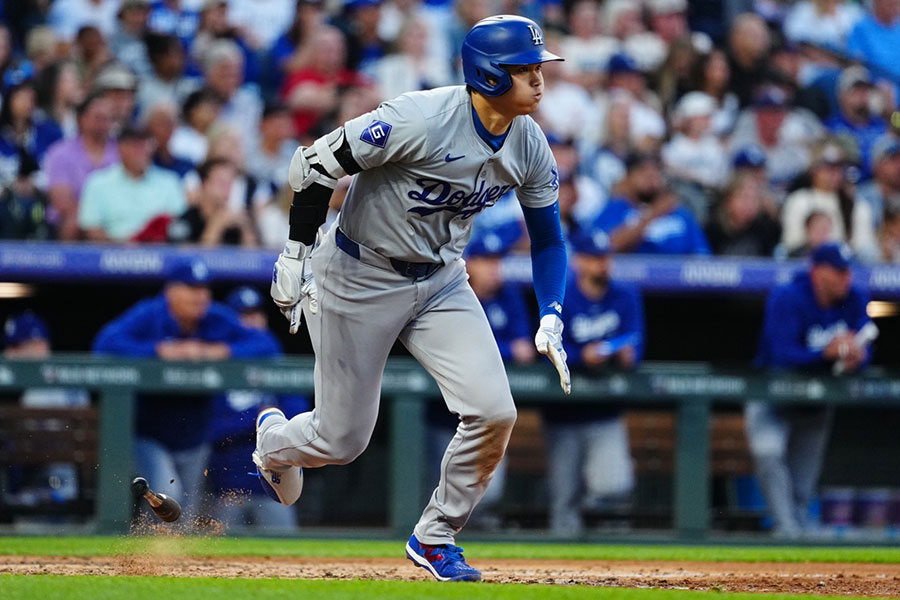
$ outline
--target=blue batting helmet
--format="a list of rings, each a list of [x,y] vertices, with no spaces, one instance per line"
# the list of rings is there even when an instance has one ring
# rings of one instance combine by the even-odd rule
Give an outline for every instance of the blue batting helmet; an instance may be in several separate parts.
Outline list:
[[[511,75],[502,67],[510,65],[528,65],[564,59],[546,50],[542,30],[534,21],[520,16],[510,15],[499,15],[483,19],[474,25],[463,41],[461,53],[465,82],[484,96],[494,97],[502,95],[512,87]]]

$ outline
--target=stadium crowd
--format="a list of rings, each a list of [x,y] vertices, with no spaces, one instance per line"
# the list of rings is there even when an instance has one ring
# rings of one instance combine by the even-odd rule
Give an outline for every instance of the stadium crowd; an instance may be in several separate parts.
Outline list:
[[[458,51],[465,32],[484,16],[504,12],[522,13],[542,23],[548,48],[567,60],[543,64],[545,95],[536,114],[558,163],[560,214],[572,252],[573,273],[566,293],[566,349],[574,369],[634,368],[644,349],[643,301],[633,286],[611,280],[614,253],[813,258],[811,268],[800,275],[784,313],[769,306],[772,322],[790,320],[791,302],[819,303],[822,320],[801,325],[832,329],[840,315],[827,310],[849,296],[849,246],[860,263],[900,262],[900,67],[890,50],[900,45],[900,0],[873,0],[866,6],[839,0],[602,0],[553,1],[419,0],[0,0],[0,187],[0,239],[14,239],[280,247],[287,236],[287,169],[295,149],[400,93],[463,82]],[[96,352],[179,360],[278,355],[281,347],[247,344],[223,335],[262,337],[263,333],[239,329],[235,313],[211,304],[205,276],[188,270],[171,276],[165,290],[108,325],[93,343]],[[550,525],[560,535],[582,531],[581,508],[626,497],[635,485],[620,408],[574,407],[545,413],[553,475]],[[499,258],[527,248],[521,210],[512,192],[477,218],[467,258],[471,284],[494,328],[504,360],[527,365],[536,359],[521,288],[503,283]],[[804,527],[800,513],[816,477],[792,495],[785,459],[792,431],[757,406],[747,429],[763,475],[778,479],[777,489],[765,489],[787,534]],[[207,428],[188,440],[181,430],[149,418],[138,425],[138,462],[149,473],[167,448],[172,468],[197,485],[212,447],[230,434],[212,430],[212,403],[195,406]],[[765,366],[825,368],[851,351],[853,370],[866,365],[871,355],[851,338],[867,318],[855,312],[849,329],[822,334],[816,356],[787,356],[772,332],[764,335],[759,362]],[[243,426],[266,398],[232,395],[216,400],[215,415],[231,411]],[[814,425],[813,463],[820,463],[831,415],[823,412]],[[178,317],[179,302],[189,311],[203,305],[220,323],[206,323],[207,313]],[[350,181],[341,181],[332,201],[332,221]],[[228,301],[238,313],[248,308],[239,294]]]
[[[900,2],[875,0],[865,6],[841,0],[706,0],[689,4],[684,0],[528,1],[440,0],[31,0],[0,3],[0,78],[3,93],[0,114],[0,235],[4,238],[188,243],[278,247],[286,236],[287,168],[293,149],[402,92],[461,82],[459,51],[462,36],[479,18],[499,12],[520,12],[543,23],[548,47],[567,61],[544,65],[546,95],[536,116],[550,139],[559,164],[562,213],[568,230],[606,231],[615,252],[773,256],[801,256],[826,239],[847,241],[861,261],[900,261],[900,72],[889,50],[900,38]],[[487,227],[518,218],[514,205],[484,218]]]

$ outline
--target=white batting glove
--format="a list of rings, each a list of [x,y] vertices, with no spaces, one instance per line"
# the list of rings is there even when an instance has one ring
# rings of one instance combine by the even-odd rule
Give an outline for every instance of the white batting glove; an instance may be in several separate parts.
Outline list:
[[[289,321],[289,332],[294,335],[299,329],[302,313],[300,304],[303,299],[308,299],[310,313],[316,314],[318,310],[318,293],[316,284],[313,276],[309,259],[313,247],[297,242],[288,240],[282,252],[275,263],[270,291],[271,297],[284,315]]]
[[[569,369],[566,363],[567,355],[562,345],[562,339],[563,323],[559,316],[550,314],[541,318],[538,331],[535,336],[535,344],[538,352],[547,356],[558,372],[560,377],[560,385],[566,395],[570,394],[571,388]]]

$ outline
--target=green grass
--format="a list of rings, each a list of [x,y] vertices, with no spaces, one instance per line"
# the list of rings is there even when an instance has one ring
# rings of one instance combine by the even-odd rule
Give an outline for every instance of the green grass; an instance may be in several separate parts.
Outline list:
[[[316,540],[188,537],[180,538],[115,537],[0,537],[0,555],[47,555],[96,556],[143,552],[153,548],[172,554],[202,556],[262,556],[403,558],[404,541]],[[469,543],[463,542],[467,555],[471,560],[500,558],[525,559],[642,560],[772,562],[835,562],[900,563],[900,548],[830,547],[788,547],[640,545]]]
[[[0,595],[5,600],[32,600],[36,598],[63,598],[67,600],[158,600],[162,598],[181,598],[188,599],[217,597],[265,599],[274,598],[313,598],[317,600],[370,599],[388,598],[392,599],[509,600],[553,599],[638,600],[709,600],[726,595],[719,592],[697,592],[674,590],[607,588],[575,586],[509,585],[483,583],[475,584],[444,584],[436,582],[342,581],[268,579],[262,580],[195,578],[76,576],[22,576],[0,575]],[[809,596],[765,594],[765,600],[796,599],[808,600]],[[758,594],[727,594],[728,600],[761,600]]]

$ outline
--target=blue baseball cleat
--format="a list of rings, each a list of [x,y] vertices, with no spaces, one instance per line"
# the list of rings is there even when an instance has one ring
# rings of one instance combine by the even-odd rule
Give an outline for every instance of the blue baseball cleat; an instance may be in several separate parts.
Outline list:
[[[252,459],[257,468],[257,476],[264,492],[275,501],[288,506],[294,504],[302,493],[303,481],[303,475],[301,467],[291,467],[284,471],[278,471],[264,468],[259,452],[255,450],[252,454]],[[257,439],[260,427],[265,419],[276,415],[286,419],[282,411],[276,408],[267,408],[260,412],[256,421]]]
[[[451,544],[433,545],[421,544],[413,533],[406,546],[406,556],[418,566],[427,570],[439,581],[481,581],[482,575],[480,571],[467,564],[463,555],[463,548]]]

